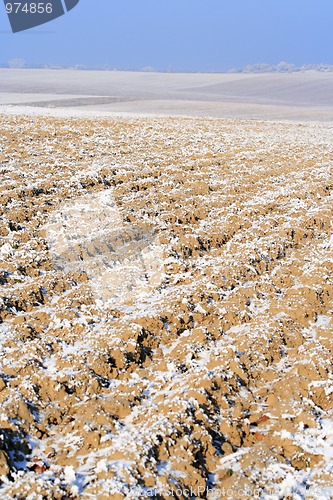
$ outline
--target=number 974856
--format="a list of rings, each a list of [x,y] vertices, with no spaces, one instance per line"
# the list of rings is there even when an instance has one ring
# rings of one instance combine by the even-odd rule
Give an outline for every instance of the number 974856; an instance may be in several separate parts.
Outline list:
[[[43,13],[52,14],[52,3],[48,2],[29,3],[25,2],[16,2],[12,3],[6,3],[5,5],[6,11],[9,15],[14,13],[17,14],[21,13],[32,14],[45,14]]]

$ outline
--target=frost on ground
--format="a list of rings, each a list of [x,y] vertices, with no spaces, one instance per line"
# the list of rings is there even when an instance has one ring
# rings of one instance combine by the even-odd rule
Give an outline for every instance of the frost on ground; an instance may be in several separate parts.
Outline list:
[[[1,117],[0,312],[0,456],[1,498],[55,499],[78,498],[118,499],[157,498],[197,498],[330,499],[333,495],[333,390],[332,386],[333,278],[332,194],[333,128],[329,125],[310,125],[200,119],[71,119],[11,116]],[[94,203],[84,205],[87,199],[105,202],[114,215],[101,218],[82,229],[75,216],[78,207],[94,211]],[[83,252],[101,258],[87,263]],[[130,292],[123,293],[130,276],[133,281]],[[110,297],[103,301],[104,293],[112,282]],[[68,220],[75,232],[65,232]]]
[[[105,307],[127,305],[131,302],[137,302],[141,296],[149,294],[149,290],[154,288],[161,283],[163,275],[163,250],[159,243],[158,236],[148,227],[129,225],[125,226],[113,194],[113,189],[109,188],[95,193],[89,193],[74,200],[64,200],[60,205],[59,209],[50,215],[45,226],[48,247],[52,255],[55,267],[67,274],[71,272],[85,272],[89,281],[89,285],[99,303],[104,303]]]

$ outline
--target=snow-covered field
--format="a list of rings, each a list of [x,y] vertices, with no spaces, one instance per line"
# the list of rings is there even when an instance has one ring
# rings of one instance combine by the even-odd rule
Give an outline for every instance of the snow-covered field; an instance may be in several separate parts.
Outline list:
[[[0,69],[0,105],[27,106],[37,108],[48,108],[50,112],[66,110],[67,114],[80,114],[99,113],[106,114],[206,116],[243,119],[333,121],[333,73],[324,73],[313,71],[285,74],[273,73],[259,74],[174,74],[109,71],[93,71],[6,69]]]
[[[129,499],[145,498],[330,499],[333,495],[333,391],[332,387],[333,279],[332,191],[333,127],[330,123],[283,123],[193,118],[87,118],[20,116],[8,108],[1,118],[0,199],[0,356],[0,450],[1,498],[54,499],[66,498]],[[108,297],[103,299],[105,281],[99,277],[112,272],[117,278]],[[57,243],[57,223],[69,210],[62,234]],[[113,210],[113,223],[104,230],[106,210]],[[104,259],[100,275],[95,257]],[[158,260],[158,279],[151,278]],[[129,267],[133,282],[127,291]],[[100,213],[92,216],[85,205]],[[154,258],[145,259],[147,247]],[[123,242],[129,254],[120,253]]]

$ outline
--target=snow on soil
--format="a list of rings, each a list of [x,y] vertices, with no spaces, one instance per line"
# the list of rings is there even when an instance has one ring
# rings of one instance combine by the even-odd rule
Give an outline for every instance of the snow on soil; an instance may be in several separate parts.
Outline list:
[[[0,356],[0,458],[1,498],[96,498],[100,499],[193,498],[331,499],[333,495],[333,394],[332,385],[333,313],[332,194],[333,128],[326,124],[291,124],[205,119],[156,118],[88,119],[5,115],[1,117],[0,200]],[[84,200],[98,200],[105,195],[115,199],[119,224],[133,243],[146,234],[158,235],[158,258],[163,257],[163,271],[154,283],[147,278],[147,286],[135,286],[117,301],[124,262],[145,268],[138,271],[140,278],[154,264],[138,258],[141,248],[120,259],[108,249],[107,257],[117,263],[117,288],[110,303],[96,289],[95,275],[86,266],[59,266],[54,251],[54,226],[66,206],[76,207]],[[108,241],[111,229],[103,230],[104,219],[97,219],[96,234]],[[77,238],[81,230],[73,217],[70,221]]]

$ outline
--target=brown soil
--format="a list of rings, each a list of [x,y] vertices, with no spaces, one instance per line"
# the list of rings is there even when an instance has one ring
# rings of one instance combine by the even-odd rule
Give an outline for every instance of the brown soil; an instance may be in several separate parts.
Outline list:
[[[330,498],[333,493],[332,464],[333,428],[332,351],[333,279],[332,194],[333,128],[329,126],[202,119],[71,119],[6,116],[1,118],[0,197],[0,342],[2,359],[0,369],[0,494],[2,498],[137,498],[255,498],[319,498]],[[112,188],[124,225],[146,226],[157,231],[164,256],[164,277],[156,289],[123,307],[103,308],[96,301],[85,272],[62,273],[53,266],[44,226],[62,201]]]

